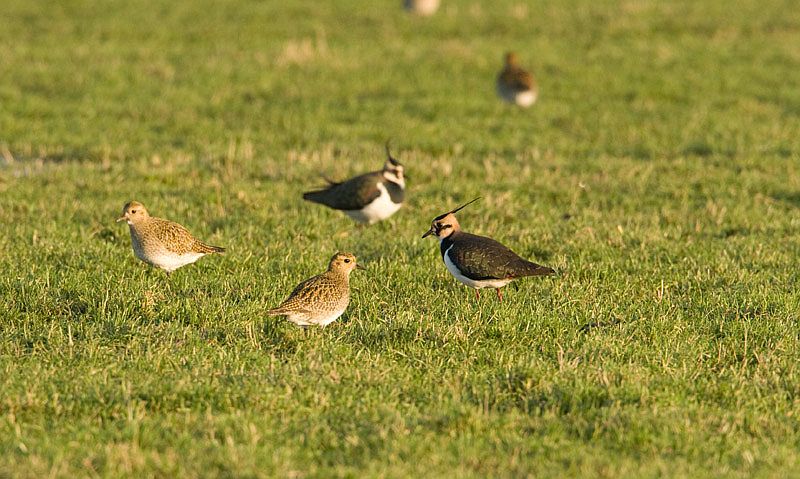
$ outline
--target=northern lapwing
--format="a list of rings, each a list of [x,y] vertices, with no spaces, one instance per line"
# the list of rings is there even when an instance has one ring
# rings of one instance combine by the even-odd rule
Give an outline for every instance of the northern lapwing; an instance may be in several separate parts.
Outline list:
[[[463,232],[454,214],[480,198],[477,198],[457,208],[434,218],[431,227],[421,238],[434,234],[439,240],[442,257],[447,269],[458,281],[474,289],[478,298],[480,288],[495,288],[499,301],[503,299],[501,288],[515,279],[528,276],[538,276],[554,274],[554,269],[525,260],[504,245],[490,238]]]
[[[514,52],[510,52],[505,55],[505,66],[498,76],[496,83],[497,93],[504,101],[523,107],[528,107],[534,104],[538,97],[538,87],[532,75],[521,67],[517,56]]]
[[[136,201],[131,201],[124,206],[122,214],[116,221],[126,221],[129,226],[133,250],[137,258],[146,263],[164,270],[168,275],[175,270],[186,265],[193,263],[207,254],[222,253],[226,250],[221,247],[209,245],[197,239],[184,227],[178,223],[155,217],[150,216],[145,206]]]
[[[303,199],[313,202],[318,203],[343,212],[352,219],[363,224],[373,224],[389,217],[398,211],[402,206],[405,195],[405,183],[404,168],[390,153],[388,141],[386,147],[386,160],[382,170],[363,174],[342,182],[335,182],[327,179],[329,186],[321,190],[303,193]]]
[[[355,268],[364,269],[357,261],[353,254],[339,252],[331,258],[327,271],[300,283],[293,291],[286,300],[277,307],[266,312],[270,316],[284,316],[293,323],[304,328],[311,325],[326,326],[340,317],[348,306],[350,297],[349,276]]]

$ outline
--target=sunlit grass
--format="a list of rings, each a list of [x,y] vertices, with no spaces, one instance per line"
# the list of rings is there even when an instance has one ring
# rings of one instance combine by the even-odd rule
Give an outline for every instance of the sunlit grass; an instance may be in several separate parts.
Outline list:
[[[800,13],[793,2],[575,2],[569,3],[445,1],[435,17],[405,16],[400,2],[86,2],[5,2],[0,21],[0,288],[0,477],[266,476],[299,477],[791,476],[800,468],[797,269],[800,192]],[[494,237],[525,256],[559,270],[557,277],[521,280],[499,304],[490,293],[478,299],[445,271],[435,241],[420,239],[433,217],[477,195],[484,198],[458,214],[465,230]],[[343,215],[299,199],[325,176],[341,178],[380,167],[388,138],[410,177],[407,206],[385,223],[358,229]],[[353,301],[341,321],[306,335],[281,319],[264,316],[301,280],[321,271],[335,250],[353,251],[370,269],[353,275]],[[201,238],[229,248],[224,256],[207,257],[169,277],[134,259],[126,226],[112,222],[129,199],[139,199],[155,215],[181,222]],[[508,108],[494,97],[493,82],[506,49],[515,49],[538,78],[541,102],[528,111]],[[582,324],[619,322],[582,334]]]

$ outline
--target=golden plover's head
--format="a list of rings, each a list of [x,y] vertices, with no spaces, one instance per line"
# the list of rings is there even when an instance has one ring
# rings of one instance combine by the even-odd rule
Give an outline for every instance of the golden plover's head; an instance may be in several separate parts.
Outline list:
[[[144,205],[136,201],[131,201],[124,206],[121,216],[116,221],[118,222],[123,221],[127,221],[128,224],[133,224],[149,217],[149,214]]]
[[[455,213],[459,211],[468,205],[480,199],[480,196],[463,205],[453,210],[436,217],[432,222],[431,227],[422,237],[423,238],[433,234],[441,240],[460,230],[460,226],[456,218]]]
[[[518,66],[519,64],[519,60],[517,54],[514,52],[509,51],[505,55],[505,62],[507,66]]]
[[[357,268],[360,269],[366,269],[357,262],[356,258],[352,253],[340,252],[334,255],[331,259],[328,267],[329,271],[336,271],[348,274]]]
[[[404,173],[404,167],[391,155],[388,140],[385,147],[387,157],[383,169],[383,175],[389,180],[398,183],[404,183],[405,178]]]

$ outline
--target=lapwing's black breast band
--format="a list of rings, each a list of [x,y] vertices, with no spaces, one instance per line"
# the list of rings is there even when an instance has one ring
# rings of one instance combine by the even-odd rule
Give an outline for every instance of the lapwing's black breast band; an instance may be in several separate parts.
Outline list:
[[[386,180],[384,184],[389,194],[391,201],[396,204],[401,204],[404,200],[404,191],[399,184]]]
[[[443,258],[450,246],[452,246],[453,243],[450,236],[440,241],[440,251],[442,255]]]

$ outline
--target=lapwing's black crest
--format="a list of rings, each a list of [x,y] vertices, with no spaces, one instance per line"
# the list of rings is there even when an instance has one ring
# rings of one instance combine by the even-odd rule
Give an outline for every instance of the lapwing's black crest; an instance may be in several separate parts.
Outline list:
[[[467,206],[472,203],[481,199],[481,197],[477,197],[463,205],[460,206],[455,209],[434,218],[434,221],[438,221],[444,219],[447,215],[454,214]]]
[[[307,192],[302,195],[304,199],[327,206],[333,209],[340,210],[355,220],[361,223],[371,224],[387,218],[393,214],[401,207],[404,200],[405,181],[404,168],[392,155],[387,141],[386,148],[387,159],[382,170],[363,174],[342,182],[337,182],[326,179],[329,184],[327,188],[319,190]]]
[[[391,165],[396,167],[399,166],[403,166],[391,155],[390,150],[390,141],[387,141],[385,145],[385,149],[387,158],[387,160]]]

